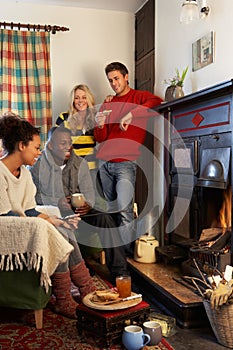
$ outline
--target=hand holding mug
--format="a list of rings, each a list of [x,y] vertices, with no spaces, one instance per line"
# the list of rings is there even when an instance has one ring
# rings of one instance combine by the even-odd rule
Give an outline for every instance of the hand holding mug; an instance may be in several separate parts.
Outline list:
[[[75,213],[79,214],[80,216],[88,214],[88,213],[92,207],[86,202],[80,207],[75,209]]]

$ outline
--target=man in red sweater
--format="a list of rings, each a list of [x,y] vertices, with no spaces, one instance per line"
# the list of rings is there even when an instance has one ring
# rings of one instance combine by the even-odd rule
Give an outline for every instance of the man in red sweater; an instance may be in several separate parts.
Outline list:
[[[145,138],[148,118],[157,114],[151,110],[161,103],[162,99],[147,91],[135,90],[129,87],[128,78],[128,70],[125,65],[119,62],[112,62],[106,66],[105,70],[109,83],[116,94],[101,106],[101,110],[96,116],[96,125],[94,133],[96,140],[99,144],[97,154],[99,161],[99,172],[104,194],[108,202],[110,211],[121,210],[121,213],[116,216],[117,224],[120,228],[122,243],[125,247],[126,254],[130,256],[129,248],[131,243],[135,238],[135,234],[133,224],[133,212],[134,192],[136,176],[136,161],[140,154],[140,147],[143,143]]]

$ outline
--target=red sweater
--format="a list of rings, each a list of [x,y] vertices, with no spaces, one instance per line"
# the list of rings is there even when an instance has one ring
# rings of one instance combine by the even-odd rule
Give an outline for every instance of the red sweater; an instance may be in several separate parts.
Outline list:
[[[159,115],[151,109],[163,102],[161,98],[147,91],[143,91],[131,89],[125,96],[114,96],[111,102],[105,103],[101,106],[101,110],[112,110],[111,114],[106,118],[106,122],[103,128],[95,127],[94,134],[97,142],[100,143],[97,153],[97,158],[108,161],[119,162],[128,160],[133,161],[137,159],[140,154],[140,147],[143,143],[145,138],[148,118],[154,116]],[[126,131],[122,131],[119,127],[120,119],[130,112],[134,115],[131,123]]]

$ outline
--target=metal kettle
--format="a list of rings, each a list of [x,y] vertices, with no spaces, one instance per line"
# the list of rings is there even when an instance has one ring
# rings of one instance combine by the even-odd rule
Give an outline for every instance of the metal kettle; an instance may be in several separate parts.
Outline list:
[[[155,238],[155,237],[151,235],[145,234],[140,237],[135,241],[134,256],[134,260],[138,262],[145,263],[152,263],[156,262],[156,255],[155,248],[159,246],[159,242]]]

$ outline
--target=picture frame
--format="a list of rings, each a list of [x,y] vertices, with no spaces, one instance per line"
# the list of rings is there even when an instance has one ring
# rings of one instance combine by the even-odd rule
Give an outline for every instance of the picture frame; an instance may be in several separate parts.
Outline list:
[[[195,71],[204,67],[214,62],[215,41],[215,33],[212,31],[207,34],[193,43],[192,46],[192,71]]]

